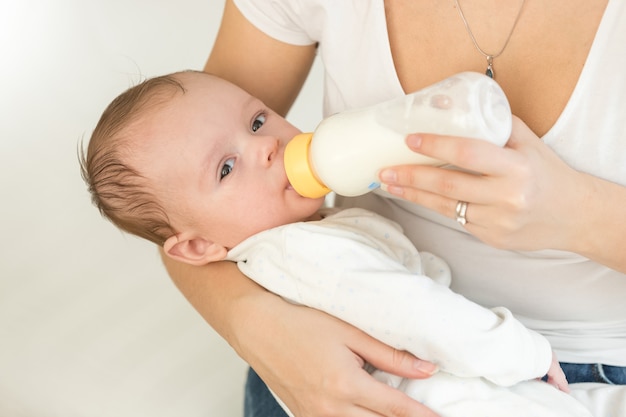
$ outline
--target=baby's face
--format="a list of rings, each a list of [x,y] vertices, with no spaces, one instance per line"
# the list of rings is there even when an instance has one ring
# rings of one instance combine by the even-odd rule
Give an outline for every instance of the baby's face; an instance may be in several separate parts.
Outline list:
[[[261,102],[236,86],[206,74],[184,73],[179,76],[188,92],[179,94],[138,127],[145,133],[137,143],[136,164],[149,179],[154,180],[158,197],[163,203],[174,227],[180,231],[191,231],[229,248],[253,234],[272,227],[305,219],[315,213],[324,200],[304,198],[294,191],[286,176],[283,160],[285,144],[300,131],[268,108]]]

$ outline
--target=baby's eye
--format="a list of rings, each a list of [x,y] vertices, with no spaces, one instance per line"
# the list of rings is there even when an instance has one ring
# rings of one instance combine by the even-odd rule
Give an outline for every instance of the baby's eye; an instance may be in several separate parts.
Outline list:
[[[224,164],[221,169],[220,174],[220,180],[221,180],[232,172],[235,162],[235,158],[230,158],[224,162]]]
[[[266,116],[263,114],[261,114],[257,116],[252,123],[251,129],[254,133],[255,132],[262,127],[266,120]]]

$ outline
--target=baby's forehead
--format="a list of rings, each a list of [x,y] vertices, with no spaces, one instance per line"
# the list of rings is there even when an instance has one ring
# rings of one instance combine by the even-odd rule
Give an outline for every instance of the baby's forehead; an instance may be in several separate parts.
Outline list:
[[[183,85],[184,89],[188,91],[205,90],[215,95],[238,95],[249,96],[251,95],[238,86],[231,82],[212,74],[200,71],[185,71],[174,74],[175,78]]]
[[[205,72],[199,71],[182,71],[174,74],[173,73],[173,77],[179,81],[184,87],[196,85],[218,85],[222,83],[229,84],[229,82],[221,78],[211,74]]]

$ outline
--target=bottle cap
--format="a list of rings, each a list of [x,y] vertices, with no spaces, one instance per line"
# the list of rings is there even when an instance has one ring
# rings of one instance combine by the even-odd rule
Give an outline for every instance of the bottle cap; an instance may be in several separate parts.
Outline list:
[[[301,133],[293,138],[286,146],[284,154],[284,164],[287,176],[293,188],[301,195],[308,198],[318,198],[328,194],[331,190],[318,180],[311,167],[309,159],[309,150],[313,135],[312,133]]]

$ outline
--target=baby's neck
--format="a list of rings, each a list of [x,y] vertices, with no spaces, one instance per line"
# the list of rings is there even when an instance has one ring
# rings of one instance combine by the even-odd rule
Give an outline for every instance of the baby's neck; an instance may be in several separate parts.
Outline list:
[[[323,219],[323,217],[322,215],[319,211],[317,212],[302,221],[318,221]]]

